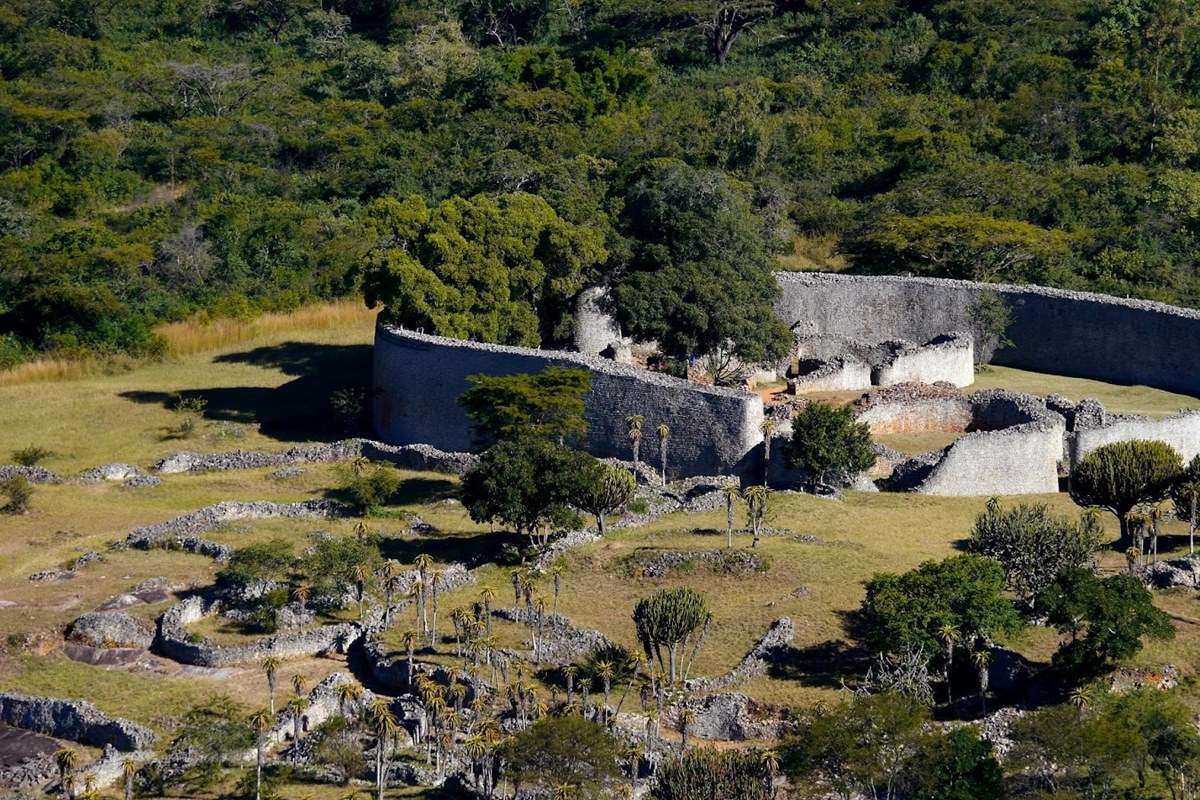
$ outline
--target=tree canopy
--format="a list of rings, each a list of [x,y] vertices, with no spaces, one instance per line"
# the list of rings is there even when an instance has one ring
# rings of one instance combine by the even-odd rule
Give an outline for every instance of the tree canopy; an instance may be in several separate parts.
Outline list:
[[[1129,542],[1130,535],[1128,521],[1129,512],[1139,503],[1156,502],[1167,498],[1183,471],[1182,460],[1178,452],[1165,442],[1145,440],[1127,440],[1104,445],[1088,453],[1072,468],[1069,485],[1070,496],[1079,506],[1104,508],[1112,512],[1120,522],[1122,542]]]
[[[837,407],[821,402],[811,402],[792,418],[792,436],[786,446],[785,455],[790,465],[803,471],[813,486],[834,476],[839,478],[852,477],[870,468],[875,462],[875,456],[871,448],[872,441],[868,425],[855,421],[853,411],[848,407]]]

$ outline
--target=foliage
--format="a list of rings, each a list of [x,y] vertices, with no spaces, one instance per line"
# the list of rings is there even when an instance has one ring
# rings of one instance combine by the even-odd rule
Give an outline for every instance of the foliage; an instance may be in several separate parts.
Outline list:
[[[602,726],[573,714],[563,716],[545,716],[513,737],[504,747],[504,757],[509,766],[510,777],[517,786],[546,793],[557,786],[568,785],[574,787],[574,796],[582,799],[605,797],[620,777],[618,763],[620,745]]]
[[[400,486],[401,481],[395,470],[386,466],[377,466],[359,473],[348,469],[343,476],[344,483],[343,489],[357,510],[363,514],[373,513],[386,504],[394,497]]]
[[[448,198],[430,210],[421,196],[379,199],[366,208],[367,226],[379,245],[369,253],[362,283],[368,305],[385,304],[387,317],[405,327],[451,337],[514,345],[534,346],[566,342],[572,331],[571,302],[607,255],[601,235],[592,228],[565,222],[541,196],[521,192]]]
[[[1171,446],[1161,441],[1139,440],[1127,440],[1104,445],[1088,453],[1072,468],[1069,489],[1072,500],[1083,507],[1100,507],[1111,511],[1120,521],[1122,542],[1128,542],[1130,537],[1128,518],[1129,513],[1137,504],[1161,501],[1167,497],[1183,470],[1181,457]]]
[[[603,462],[582,454],[576,460],[579,466],[567,476],[569,480],[568,495],[570,504],[582,511],[591,514],[596,518],[598,531],[602,536],[605,532],[605,515],[623,507],[635,494],[636,482],[632,473],[624,467]]]
[[[1012,311],[1008,304],[997,292],[981,292],[971,306],[968,313],[973,327],[974,343],[974,356],[976,365],[989,363],[997,350],[1012,343],[1005,335],[1012,321]]]
[[[862,639],[874,652],[899,652],[906,648],[920,648],[929,653],[940,652],[939,631],[949,626],[957,630],[961,639],[967,642],[978,640],[986,642],[1000,635],[1012,634],[1020,629],[1020,619],[1004,594],[1005,582],[1004,571],[995,560],[976,555],[960,555],[939,562],[927,561],[915,569],[900,575],[885,573],[876,575],[866,583],[866,594],[860,610]]]
[[[184,749],[191,750],[200,761],[216,765],[223,765],[254,746],[254,735],[243,709],[227,697],[217,696],[192,707],[184,714],[176,730],[171,745],[173,751]]]
[[[11,455],[12,462],[18,465],[30,467],[35,466],[54,455],[53,451],[36,445],[29,445],[29,446],[13,451]]]
[[[798,787],[816,796],[831,795],[844,798],[862,796],[893,798],[897,796],[910,761],[916,756],[924,742],[922,730],[928,719],[927,709],[915,699],[893,693],[857,695],[831,709],[818,709],[808,713],[800,719],[796,733],[785,740],[782,749],[782,768]]]
[[[286,578],[294,567],[296,560],[292,552],[292,543],[285,539],[278,538],[265,542],[253,544],[234,550],[227,565],[218,572],[218,582],[226,586],[243,587],[262,582],[277,582]]]
[[[485,446],[517,436],[544,437],[562,441],[583,436],[588,429],[584,415],[584,397],[590,389],[590,372],[580,369],[549,367],[537,374],[519,374],[498,376],[474,375],[467,377],[471,386],[459,399],[459,403],[473,420],[476,440]]]
[[[911,787],[908,796],[916,800],[974,800],[978,798],[992,798],[1002,800],[1006,795],[1003,772],[993,752],[992,745],[981,739],[975,731],[969,728],[958,728],[947,732],[932,733],[923,741],[920,748],[908,766]]]
[[[0,507],[0,513],[16,515],[26,513],[31,507],[34,490],[30,482],[24,476],[16,475],[0,480],[0,497],[5,498],[5,502]]]
[[[575,519],[569,505],[575,473],[589,457],[543,438],[525,436],[501,441],[482,454],[478,464],[462,476],[461,499],[472,520],[479,522],[497,521],[520,533],[535,537],[543,544],[548,540],[548,528],[559,526],[565,527]]]
[[[733,750],[719,751],[706,748],[695,748],[676,758],[668,758],[661,762],[656,770],[650,796],[654,800],[770,800],[772,792],[769,786],[771,776],[765,764],[761,751],[749,750],[745,751]]]
[[[304,552],[299,562],[299,572],[306,580],[312,591],[314,601],[323,601],[340,607],[347,586],[356,586],[360,567],[367,575],[372,576],[378,571],[382,561],[378,548],[370,542],[350,536],[335,536],[318,534],[313,536],[312,543]]]
[[[984,512],[977,517],[969,542],[971,551],[998,561],[1004,569],[1009,588],[1027,605],[1065,569],[1090,565],[1101,542],[1102,528],[1094,512],[1085,513],[1078,521],[1051,513],[1045,504],[1020,504],[1008,509],[1002,508],[996,498],[990,498]]]
[[[602,688],[604,667],[611,671],[610,681],[614,684],[625,683],[633,680],[638,670],[638,656],[623,645],[612,643],[605,643],[590,651],[584,659],[577,665],[578,673],[577,680],[581,683],[590,683],[595,690]]]
[[[876,459],[870,447],[872,442],[868,425],[855,421],[852,410],[848,407],[836,407],[820,402],[812,402],[795,415],[792,422],[793,434],[785,449],[788,464],[805,472],[814,488],[818,481],[826,481],[832,476],[853,476],[870,468]]]
[[[1169,615],[1154,606],[1152,594],[1131,575],[1116,575],[1100,578],[1088,570],[1074,568],[1064,571],[1037,599],[1038,607],[1044,610],[1051,625],[1070,638],[1062,643],[1054,655],[1051,664],[1075,680],[1087,679],[1103,672],[1117,662],[1130,658],[1140,650],[1142,638],[1171,639],[1176,634]]]
[[[1192,524],[1196,524],[1200,503],[1200,453],[1191,459],[1185,467],[1182,473],[1172,487],[1170,495],[1178,518]]]

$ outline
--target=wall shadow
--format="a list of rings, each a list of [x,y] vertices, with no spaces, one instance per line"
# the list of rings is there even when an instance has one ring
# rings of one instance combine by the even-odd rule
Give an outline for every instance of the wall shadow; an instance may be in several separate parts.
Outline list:
[[[206,404],[204,415],[206,421],[257,424],[262,435],[282,441],[331,440],[364,433],[363,421],[348,420],[336,414],[330,400],[332,394],[339,389],[357,389],[368,399],[371,363],[371,345],[334,345],[292,342],[217,356],[212,363],[236,363],[280,370],[294,379],[276,387],[241,386],[186,390],[177,396],[167,392],[134,390],[121,393],[121,397],[136,403],[155,404],[171,409],[178,397],[203,399]]]
[[[502,561],[505,545],[520,547],[525,542],[525,537],[506,531],[498,531],[463,535],[451,534],[385,538],[379,542],[379,548],[382,556],[387,559],[394,559],[403,564],[412,564],[418,554],[427,554],[440,563],[459,562],[471,567],[487,563],[497,563]]]

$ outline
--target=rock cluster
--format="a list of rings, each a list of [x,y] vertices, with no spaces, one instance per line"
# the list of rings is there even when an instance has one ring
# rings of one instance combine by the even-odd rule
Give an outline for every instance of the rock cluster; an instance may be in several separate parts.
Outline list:
[[[154,639],[154,630],[149,624],[140,619],[119,611],[98,611],[85,614],[75,620],[67,629],[67,639],[98,648],[149,648]]]
[[[631,564],[638,577],[661,578],[680,570],[690,570],[700,566],[722,574],[745,576],[760,572],[767,566],[760,554],[744,549],[711,549],[695,551],[667,550],[651,553],[644,550],[636,552],[631,556]]]
[[[688,725],[689,734],[699,739],[734,741],[779,738],[784,732],[785,724],[777,709],[757,702],[742,693],[720,693],[706,696],[699,700],[687,703],[694,715]],[[674,711],[677,718],[682,708],[678,706]]]
[[[786,660],[792,649],[791,645],[795,632],[794,622],[789,617],[781,617],[773,622],[766,633],[732,670],[722,676],[689,681],[688,686],[692,691],[710,691],[726,689],[743,683],[766,674],[772,665]]]
[[[77,477],[82,483],[121,482],[126,486],[135,487],[154,486],[160,484],[161,480],[146,473],[135,465],[131,464],[115,462],[101,465],[86,470]]]
[[[1147,566],[1141,571],[1144,580],[1157,588],[1167,588],[1180,587],[1192,589],[1200,589],[1200,559],[1188,558],[1182,558],[1165,561],[1158,561]]]
[[[57,473],[41,467],[10,464],[0,465],[0,480],[5,480],[14,477],[22,477],[31,483],[40,484],[52,484],[59,483],[63,480]]]
[[[538,646],[536,655],[538,663],[559,665],[568,664],[598,649],[611,646],[611,642],[599,631],[579,628],[565,615],[549,613],[542,616],[538,629]],[[534,618],[534,612],[527,608],[513,609],[500,608],[493,611],[494,616],[509,621],[529,624]]]
[[[39,732],[58,738],[98,747],[110,744],[119,750],[127,751],[148,749],[153,746],[156,738],[152,731],[142,725],[101,713],[95,706],[86,701],[34,696],[12,693],[0,693],[0,721],[16,727]]]

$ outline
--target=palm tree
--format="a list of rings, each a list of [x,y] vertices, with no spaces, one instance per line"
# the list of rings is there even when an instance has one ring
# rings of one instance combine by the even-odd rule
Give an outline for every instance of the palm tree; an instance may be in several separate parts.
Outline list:
[[[431,612],[431,623],[429,633],[430,647],[436,647],[437,643],[437,621],[439,605],[439,594],[443,578],[441,571],[435,570],[430,574]]]
[[[751,547],[757,547],[760,540],[763,525],[767,512],[770,495],[770,490],[765,486],[749,486],[742,494],[747,506],[747,512],[753,537]]]
[[[386,784],[386,765],[385,752],[387,741],[399,731],[399,725],[391,709],[389,702],[381,698],[376,698],[372,703],[369,709],[369,718],[371,726],[376,738],[376,780],[377,800],[383,800],[383,795]]]
[[[948,623],[942,625],[938,630],[937,634],[945,648],[945,676],[949,703],[953,703],[953,694],[951,686],[955,646],[960,636],[958,628],[952,624]]]
[[[989,666],[992,658],[991,651],[987,649],[979,649],[972,652],[972,660],[978,671],[980,690],[980,702],[982,712],[986,714],[986,696],[988,691],[989,681]]]
[[[567,698],[566,702],[569,707],[574,701],[574,683],[578,668],[572,664],[568,664],[562,668],[562,673],[566,682]]]
[[[75,800],[75,772],[79,763],[79,754],[74,750],[67,748],[63,748],[54,753],[54,760],[59,772],[62,785],[68,800]]]
[[[642,747],[631,741],[623,749],[623,755],[629,765],[630,787],[629,797],[635,797],[637,786],[637,781],[642,753]]]
[[[577,786],[567,783],[561,783],[555,785],[552,790],[552,800],[569,800],[577,795]]]
[[[305,685],[305,680],[302,674],[296,673],[291,677],[291,685],[295,695],[301,695],[304,693]]]
[[[608,722],[609,705],[611,688],[611,682],[614,675],[614,671],[612,663],[607,660],[602,660],[597,663],[597,676],[601,678],[604,697],[604,723]]]
[[[1195,554],[1195,538],[1198,522],[1198,512],[1200,505],[1200,470],[1192,470],[1192,464],[1200,465],[1195,458],[1185,471],[1183,479],[1177,484],[1173,495],[1177,509],[1177,514],[1186,508],[1188,512],[1189,544],[1189,554]],[[1181,503],[1185,508],[1180,508]]]
[[[659,425],[656,430],[660,444],[661,477],[662,485],[667,485],[667,465],[668,443],[671,433],[670,427],[665,423]]]
[[[400,577],[404,574],[404,567],[395,559],[388,559],[383,566],[382,573],[385,596],[384,625],[386,627],[390,625],[394,594]]]
[[[490,635],[491,629],[491,620],[493,604],[496,598],[495,590],[490,587],[485,586],[480,592],[480,601],[483,608],[485,627],[486,633]]]
[[[250,716],[249,723],[255,734],[256,760],[255,787],[255,800],[261,800],[262,795],[261,791],[265,752],[266,734],[271,728],[274,721],[274,712],[260,709]]]
[[[311,587],[305,584],[300,584],[292,590],[292,599],[303,609],[306,605],[311,595]]]
[[[359,563],[354,566],[352,572],[356,587],[359,610],[359,620],[363,619],[365,612],[365,596],[366,586],[371,576],[370,568],[365,563]]]
[[[625,419],[632,450],[633,471],[636,479],[639,471],[640,457],[640,445],[643,433],[644,417],[641,415],[629,415]]]
[[[351,460],[350,467],[353,474],[357,477],[362,475],[370,464],[370,460],[364,456],[360,455]]]
[[[268,655],[261,660],[260,665],[264,672],[267,680],[269,695],[269,709],[272,716],[275,712],[275,697],[277,673],[283,662],[278,656]]]
[[[338,700],[339,708],[343,716],[348,716],[347,707],[357,702],[362,698],[363,690],[361,684],[351,680],[347,680],[337,685],[335,692]]]
[[[293,726],[293,759],[299,761],[299,747],[301,736],[303,713],[307,708],[308,704],[305,698],[301,697],[294,697],[286,704],[285,708],[291,715]]]
[[[353,531],[356,539],[360,541],[364,541],[367,539],[369,531],[365,522],[361,519],[354,522]]]
[[[768,485],[770,467],[771,445],[773,435],[777,428],[777,424],[775,420],[767,418],[760,425],[760,430],[763,435],[763,471],[762,482],[764,486]]]
[[[562,585],[562,579],[566,572],[566,566],[561,559],[555,561],[549,569],[549,573],[553,580],[553,605],[552,609],[554,614],[558,614],[558,603]]]
[[[414,654],[415,646],[418,636],[415,631],[409,630],[404,633],[402,640],[406,650],[406,670],[407,686],[411,692],[414,685]]]
[[[742,497],[737,483],[728,483],[722,489],[726,503],[726,517],[727,547],[733,548],[733,534],[735,511],[735,504]]]
[[[763,750],[759,755],[760,763],[763,767],[766,773],[766,784],[767,796],[772,799],[775,795],[775,789],[774,782],[780,766],[780,756],[778,751],[771,749]]]
[[[1091,706],[1091,692],[1085,687],[1078,687],[1071,692],[1070,699],[1071,704],[1075,707],[1080,716]]]
[[[122,768],[124,795],[124,800],[133,800],[134,794],[135,780],[141,765],[131,758],[127,758],[122,764]]]
[[[695,711],[689,705],[683,705],[678,714],[678,720],[681,737],[681,750],[686,751],[688,744],[688,737],[690,724],[695,715]]]
[[[471,771],[476,790],[482,790],[482,762],[487,750],[485,739],[482,734],[476,733],[465,737],[462,744],[464,753],[471,762]]]
[[[419,616],[419,633],[424,634],[428,633],[428,620],[426,604],[426,595],[427,577],[434,564],[432,557],[427,553],[421,553],[416,556],[413,563],[419,576],[417,582],[418,590],[417,601]]]

